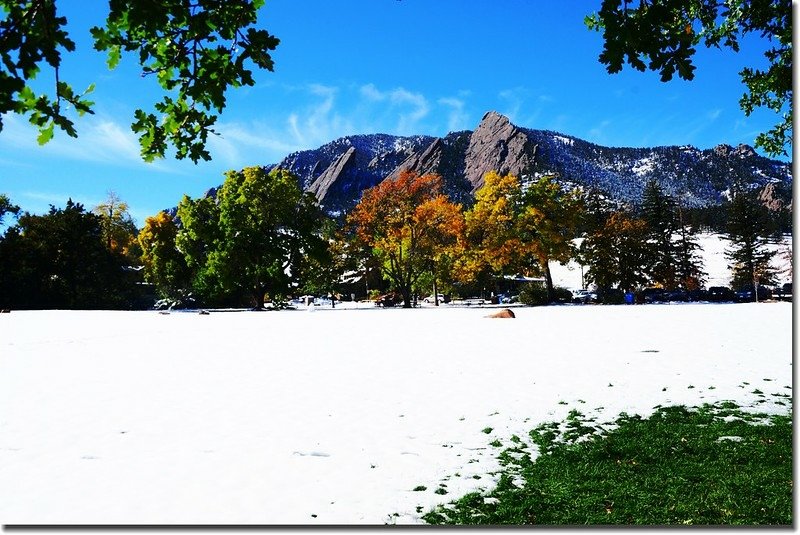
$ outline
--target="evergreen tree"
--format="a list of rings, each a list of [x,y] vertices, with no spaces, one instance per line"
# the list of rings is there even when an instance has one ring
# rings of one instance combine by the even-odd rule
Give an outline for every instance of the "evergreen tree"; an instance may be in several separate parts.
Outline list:
[[[4,216],[9,213],[16,216],[19,212],[19,206],[13,205],[7,195],[3,194],[0,194],[0,224],[2,224]]]
[[[677,232],[678,228],[675,208],[676,204],[672,197],[665,193],[655,180],[650,180],[644,189],[641,208],[642,217],[647,225],[648,247],[648,271],[652,282],[662,286],[667,289],[674,289],[677,285],[677,275],[676,248],[673,242],[673,235]]]
[[[700,255],[700,246],[697,240],[697,234],[684,218],[684,211],[680,202],[677,203],[678,226],[678,233],[677,240],[675,244],[676,252],[677,281],[679,286],[687,290],[694,290],[702,287],[705,281],[706,274],[703,269],[702,258]]]
[[[728,238],[731,247],[726,251],[726,255],[730,262],[729,266],[732,272],[733,286],[740,286],[756,284],[767,284],[771,282],[773,274],[769,264],[774,253],[767,248],[767,237],[770,233],[770,216],[767,209],[759,202],[756,191],[748,190],[741,186],[736,186],[733,191],[733,196],[730,205],[728,228]]]
[[[702,268],[702,261],[698,253],[699,247],[695,234],[685,219],[683,209],[680,202],[664,192],[657,182],[651,180],[644,189],[641,207],[642,218],[647,223],[648,245],[648,272],[651,282],[670,290],[679,287],[686,289],[695,289],[701,287],[705,275]]]
[[[100,217],[85,211],[83,206],[69,199],[64,210],[52,206],[47,214],[39,216],[26,213],[20,217],[17,225],[9,229],[0,243],[0,265],[4,274],[1,283],[7,305],[19,308],[64,308],[68,309],[129,308],[135,299],[136,287],[132,272],[126,270],[127,260],[120,254],[108,250],[105,245]]]
[[[587,266],[586,279],[595,283],[602,294],[612,289],[631,290],[647,282],[648,248],[646,243],[647,233],[647,225],[643,220],[634,218],[625,212],[617,211],[610,215],[603,226],[587,236],[581,245],[580,254],[583,264]]]

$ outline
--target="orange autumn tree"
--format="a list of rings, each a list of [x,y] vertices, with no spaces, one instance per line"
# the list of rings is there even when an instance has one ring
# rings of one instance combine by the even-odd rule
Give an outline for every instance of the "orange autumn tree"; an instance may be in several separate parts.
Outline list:
[[[371,249],[382,265],[384,275],[390,282],[393,288],[402,295],[405,308],[412,307],[412,290],[419,276],[433,269],[437,260],[457,246],[463,234],[464,224],[461,206],[450,202],[442,192],[442,178],[434,174],[421,175],[406,171],[394,180],[385,180],[376,186],[365,191],[360,201],[348,216],[347,220],[360,244]]]

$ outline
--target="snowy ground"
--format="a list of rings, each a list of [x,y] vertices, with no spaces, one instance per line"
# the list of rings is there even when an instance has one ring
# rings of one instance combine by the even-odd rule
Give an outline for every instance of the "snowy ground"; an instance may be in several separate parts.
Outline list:
[[[4,524],[248,524],[370,524],[419,522],[420,511],[493,483],[489,474],[498,468],[490,441],[522,437],[540,422],[562,419],[571,408],[609,420],[621,412],[649,414],[657,404],[691,404],[730,399],[766,412],[789,412],[772,394],[792,393],[792,304],[777,302],[758,304],[516,307],[517,319],[487,319],[488,308],[358,309],[268,312],[188,313],[45,311],[0,314],[0,521]],[[447,484],[448,495],[434,494],[440,483]]]

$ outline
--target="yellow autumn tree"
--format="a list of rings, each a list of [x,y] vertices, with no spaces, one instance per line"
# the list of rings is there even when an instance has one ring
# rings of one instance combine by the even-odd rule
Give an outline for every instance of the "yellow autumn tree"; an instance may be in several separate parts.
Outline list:
[[[138,236],[138,242],[142,251],[141,260],[144,267],[145,280],[155,286],[159,294],[163,297],[173,297],[178,295],[189,286],[189,269],[183,254],[176,247],[177,226],[171,217],[163,211],[154,216],[146,218],[145,224]]]
[[[484,178],[484,185],[476,194],[476,203],[465,216],[468,247],[459,261],[459,275],[462,280],[477,280],[485,282],[504,274],[541,274],[545,277],[549,301],[553,301],[553,287],[549,261],[566,262],[575,253],[572,244],[582,212],[582,204],[576,192],[563,190],[553,176],[545,176],[524,185],[515,176],[508,174],[503,176],[492,170]]]
[[[100,218],[103,240],[108,250],[130,257],[138,253],[135,249],[137,242],[136,237],[137,229],[129,212],[129,205],[124,201],[113,191],[109,191],[105,200],[92,208],[92,212]]]
[[[476,202],[465,215],[465,229],[467,246],[458,260],[456,273],[459,279],[465,282],[477,281],[487,283],[497,276],[507,272],[527,271],[526,266],[531,256],[530,244],[524,243],[518,231],[518,219],[522,190],[518,178],[510,174],[501,175],[491,170],[484,178],[484,184],[476,193]]]

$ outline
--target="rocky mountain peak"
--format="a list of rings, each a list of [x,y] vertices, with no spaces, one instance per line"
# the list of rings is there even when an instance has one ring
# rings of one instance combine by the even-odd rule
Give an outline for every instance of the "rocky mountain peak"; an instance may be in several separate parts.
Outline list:
[[[355,159],[356,149],[351,145],[348,149],[324,170],[309,187],[308,190],[315,195],[320,203],[324,204],[326,198],[331,187],[344,175],[347,170],[355,165]]]
[[[493,111],[486,113],[470,138],[465,157],[465,177],[472,186],[473,193],[483,185],[484,174],[493,170],[501,174],[506,174],[510,173],[518,176],[529,174],[534,166],[537,147],[522,130],[513,125],[507,117],[496,112]]]

